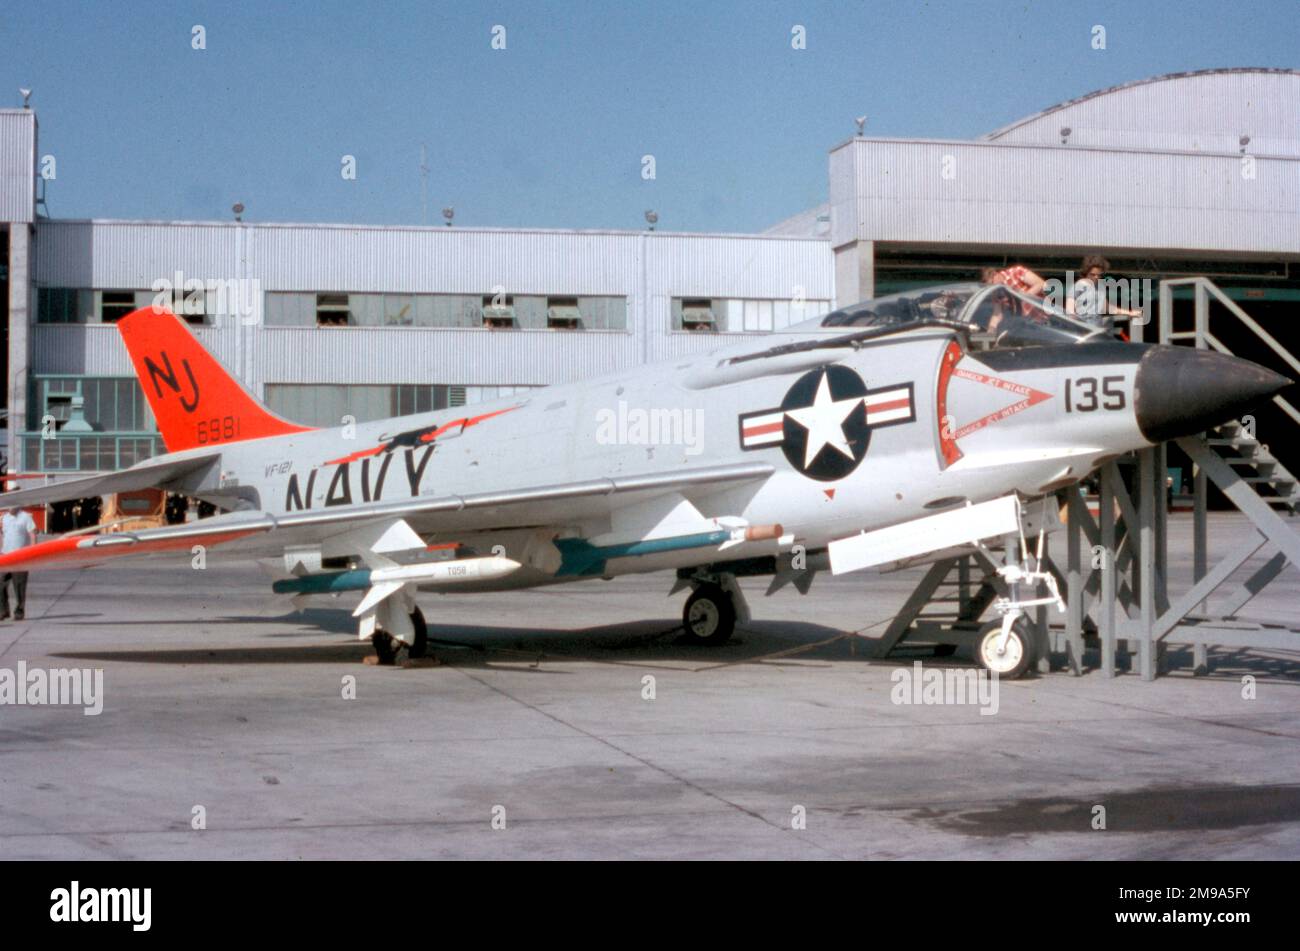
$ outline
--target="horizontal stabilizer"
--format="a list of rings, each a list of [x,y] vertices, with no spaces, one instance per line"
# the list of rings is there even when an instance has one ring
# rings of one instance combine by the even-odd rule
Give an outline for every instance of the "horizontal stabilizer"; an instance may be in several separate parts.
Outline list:
[[[147,461],[129,469],[86,478],[66,480],[38,487],[17,490],[0,495],[0,504],[13,507],[24,507],[153,488],[166,488],[181,477],[200,470],[220,459],[220,452],[215,452],[166,461]]]

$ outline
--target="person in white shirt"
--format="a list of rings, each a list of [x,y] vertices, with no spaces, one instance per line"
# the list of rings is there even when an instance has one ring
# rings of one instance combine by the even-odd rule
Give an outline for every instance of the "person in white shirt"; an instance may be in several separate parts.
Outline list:
[[[31,545],[35,541],[36,527],[30,513],[23,509],[8,508],[4,510],[3,516],[0,520],[0,532],[3,538],[3,553],[9,553]],[[12,583],[16,602],[14,616],[15,620],[23,620],[25,616],[25,598],[28,572],[6,572],[0,580],[0,621],[9,618],[9,588]]]
[[[1108,260],[1100,255],[1089,255],[1083,259],[1078,273],[1082,275],[1075,283],[1071,296],[1065,300],[1066,312],[1078,319],[1112,333],[1114,329],[1114,315],[1133,317],[1140,316],[1141,311],[1110,306],[1101,281],[1110,267]]]

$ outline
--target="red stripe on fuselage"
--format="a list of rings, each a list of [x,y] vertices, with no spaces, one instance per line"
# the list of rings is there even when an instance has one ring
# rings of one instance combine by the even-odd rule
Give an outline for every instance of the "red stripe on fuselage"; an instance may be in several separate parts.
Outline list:
[[[454,427],[468,428],[488,419],[511,411],[519,407],[516,406],[472,417],[455,419],[417,437],[420,443],[427,443],[432,441]],[[377,455],[388,449],[392,439],[372,448],[358,451],[337,459],[327,461],[322,465],[338,465],[368,457]]]

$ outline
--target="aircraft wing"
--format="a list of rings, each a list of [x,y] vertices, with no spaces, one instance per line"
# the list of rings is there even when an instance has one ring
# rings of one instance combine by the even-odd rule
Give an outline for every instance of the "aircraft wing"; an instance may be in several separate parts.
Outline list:
[[[188,552],[192,545],[220,546],[223,553],[247,559],[280,555],[287,546],[311,545],[358,528],[403,520],[420,532],[474,530],[554,524],[578,517],[592,517],[656,496],[675,492],[690,497],[765,479],[774,471],[767,463],[746,463],[641,475],[624,476],[487,493],[445,496],[297,511],[276,515],[263,511],[231,513],[185,524],[132,532],[58,537],[0,556],[0,571],[24,571],[97,564],[124,558]]]
[[[85,478],[67,480],[36,487],[11,491],[0,495],[0,504],[6,507],[23,507],[132,491],[149,488],[164,488],[181,477],[200,470],[218,460],[221,453],[216,452],[159,462],[148,461],[124,470]]]

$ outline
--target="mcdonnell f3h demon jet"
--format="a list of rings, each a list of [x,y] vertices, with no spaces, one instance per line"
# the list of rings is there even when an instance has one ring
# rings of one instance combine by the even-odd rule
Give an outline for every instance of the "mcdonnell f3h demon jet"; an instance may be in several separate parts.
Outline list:
[[[219,365],[177,316],[147,307],[121,319],[120,330],[168,452],[123,471],[9,493],[2,503],[21,506],[155,487],[212,502],[225,513],[196,522],[140,531],[57,537],[0,557],[0,571],[37,570],[144,557],[186,559],[197,544],[232,559],[282,560],[284,577],[272,587],[295,598],[347,591],[365,592],[354,613],[382,663],[427,650],[426,624],[415,600],[418,591],[497,591],[672,568],[692,590],[683,610],[687,636],[721,644],[749,614],[735,576],[765,572],[805,593],[817,569],[839,573],[911,559],[1019,531],[1019,501],[1075,483],[1111,458],[1223,422],[1291,382],[1259,365],[1214,352],[1116,341],[1004,286],[962,283],[863,302],[755,342],[481,405],[330,428],[300,426],[267,410]],[[1049,576],[1011,563],[1002,570],[1012,596],[996,603],[999,618],[982,629],[975,656],[990,669],[1014,677],[1029,666],[1033,649],[1023,608],[1058,598]],[[651,439],[654,420],[696,423],[693,439]],[[1047,585],[1050,599],[1020,600],[1021,582]]]

